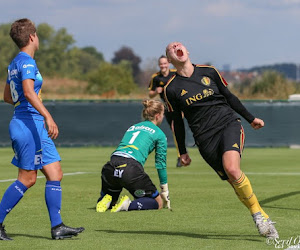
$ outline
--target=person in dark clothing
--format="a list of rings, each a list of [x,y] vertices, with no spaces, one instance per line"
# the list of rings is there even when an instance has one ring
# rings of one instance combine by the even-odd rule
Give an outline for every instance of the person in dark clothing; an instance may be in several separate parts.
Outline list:
[[[279,238],[278,233],[269,217],[260,206],[255,194],[254,194],[249,180],[245,174],[241,171],[240,165],[240,161],[244,143],[244,132],[239,115],[246,119],[254,129],[261,129],[264,125],[264,121],[253,116],[243,105],[238,98],[229,91],[227,87],[227,83],[216,69],[212,66],[192,64],[189,57],[189,53],[184,45],[179,42],[172,42],[166,48],[166,54],[170,63],[172,63],[177,70],[176,76],[171,79],[164,88],[165,98],[169,111],[172,112],[172,118],[174,122],[174,130],[179,149],[181,161],[184,166],[188,166],[191,162],[191,160],[185,146],[185,129],[181,114],[182,111],[186,119],[192,132],[200,153],[204,159],[216,172],[222,180],[226,180],[230,183],[241,202],[248,208],[258,229],[260,235],[273,239]]]

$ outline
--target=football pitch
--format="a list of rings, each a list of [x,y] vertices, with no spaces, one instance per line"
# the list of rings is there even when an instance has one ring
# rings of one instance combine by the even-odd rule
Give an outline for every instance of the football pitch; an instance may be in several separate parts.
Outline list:
[[[282,245],[267,241],[259,235],[248,210],[241,204],[230,185],[225,181],[221,181],[212,169],[203,161],[196,148],[190,148],[189,152],[193,162],[189,167],[175,168],[176,152],[174,148],[168,148],[168,179],[172,211],[167,210],[137,211],[114,213],[95,213],[95,207],[101,184],[100,175],[103,164],[108,160],[113,148],[105,147],[84,147],[80,148],[58,148],[62,161],[64,176],[62,182],[63,198],[61,215],[65,224],[73,227],[84,226],[86,231],[72,239],[55,241],[51,239],[49,218],[44,199],[44,192],[45,180],[39,172],[40,177],[32,188],[28,190],[20,202],[7,217],[4,223],[7,233],[14,240],[8,242],[4,241],[0,242],[0,249],[158,249],[263,249],[287,249],[287,239],[300,240],[300,153],[299,149],[277,148],[246,148],[243,154],[242,169],[251,181],[254,190],[263,208],[276,223],[276,227],[279,233]],[[10,148],[0,148],[0,198],[9,185],[16,179],[18,169],[10,164],[13,153]],[[155,184],[159,187],[158,177],[154,165],[154,154],[151,154],[145,165],[145,170],[150,176]]]

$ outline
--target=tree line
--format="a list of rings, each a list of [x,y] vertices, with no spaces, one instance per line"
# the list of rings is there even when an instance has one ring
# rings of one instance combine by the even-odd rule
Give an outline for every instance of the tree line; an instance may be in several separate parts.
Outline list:
[[[37,26],[37,31],[39,38],[39,49],[34,56],[40,71],[44,77],[60,77],[88,81],[88,86],[86,91],[95,94],[101,94],[108,91],[115,91],[120,94],[127,94],[136,89],[141,82],[139,82],[141,72],[139,64],[141,63],[140,57],[136,55],[131,48],[124,46],[115,52],[114,57],[111,62],[105,61],[102,53],[92,46],[79,48],[74,45],[75,41],[72,35],[64,28],[56,30],[48,24],[42,23]],[[16,45],[14,44],[9,35],[11,24],[0,24],[0,78],[5,80],[7,73],[7,67],[11,61],[19,51]]]
[[[149,81],[152,74],[155,73],[157,61],[152,61],[142,70],[140,67],[141,59],[131,48],[124,46],[114,53],[113,59],[109,62],[105,61],[103,54],[93,46],[78,48],[72,35],[64,28],[56,30],[47,23],[40,23],[37,28],[40,44],[40,49],[36,52],[35,59],[37,60],[39,69],[44,77],[52,78],[56,77],[69,78],[88,82],[86,92],[100,95],[109,92],[124,95],[131,93],[137,90],[141,87],[145,89]],[[244,79],[231,85],[231,90],[243,99],[287,99],[289,95],[300,91],[299,84],[292,80],[295,65],[291,64],[257,67],[250,70],[258,72],[258,76],[251,79]],[[0,79],[5,80],[7,73],[7,67],[11,60],[15,57],[19,50],[10,38],[9,33],[11,24],[0,24]]]
[[[277,71],[268,69],[268,70],[260,72],[256,77],[251,79],[247,78],[230,86],[231,91],[241,98],[244,99],[261,99],[284,100],[288,99],[289,95],[297,93],[300,93],[300,84],[292,79],[287,78],[284,74]]]

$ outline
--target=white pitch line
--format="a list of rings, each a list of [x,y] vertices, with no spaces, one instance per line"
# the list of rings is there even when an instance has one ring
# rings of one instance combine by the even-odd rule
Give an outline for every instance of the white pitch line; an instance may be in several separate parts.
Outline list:
[[[63,176],[70,176],[75,175],[88,174],[93,172],[75,172],[73,173],[64,173]],[[7,179],[5,180],[0,180],[0,183],[5,182],[9,182],[17,180],[15,179]],[[37,178],[45,178],[45,176],[37,176]]]

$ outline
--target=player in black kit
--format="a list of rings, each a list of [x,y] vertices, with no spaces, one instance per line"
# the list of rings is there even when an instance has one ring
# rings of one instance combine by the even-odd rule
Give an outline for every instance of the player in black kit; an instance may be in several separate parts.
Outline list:
[[[158,65],[160,69],[160,71],[152,75],[151,80],[149,84],[148,91],[149,89],[149,98],[153,98],[159,94],[162,101],[164,101],[164,90],[163,92],[164,87],[167,83],[170,78],[174,76],[176,72],[176,69],[170,69],[168,60],[166,56],[163,55],[159,57],[158,61]],[[167,108],[165,108],[165,113],[164,113],[166,120],[168,123],[172,131],[174,139],[174,143],[176,147],[178,156],[176,165],[177,167],[181,167],[180,155],[179,152],[176,140],[174,133],[172,117],[172,116],[170,112],[169,113]]]
[[[264,127],[264,121],[250,114],[237,97],[228,90],[226,82],[220,74],[213,66],[197,65],[192,64],[189,57],[189,53],[183,44],[176,42],[172,42],[167,46],[166,51],[169,62],[171,62],[177,70],[176,74],[168,83],[164,89],[166,103],[174,121],[174,129],[180,153],[181,161],[183,165],[187,166],[192,162],[185,148],[185,131],[181,113],[182,111],[187,120],[200,153],[207,163],[215,170],[222,180],[226,180],[230,183],[241,202],[249,209],[260,234],[265,237],[274,239],[279,237],[278,233],[269,217],[262,209],[253,191],[249,180],[245,174],[240,170],[240,159],[244,144],[244,131],[238,114],[247,120],[255,130]]]

